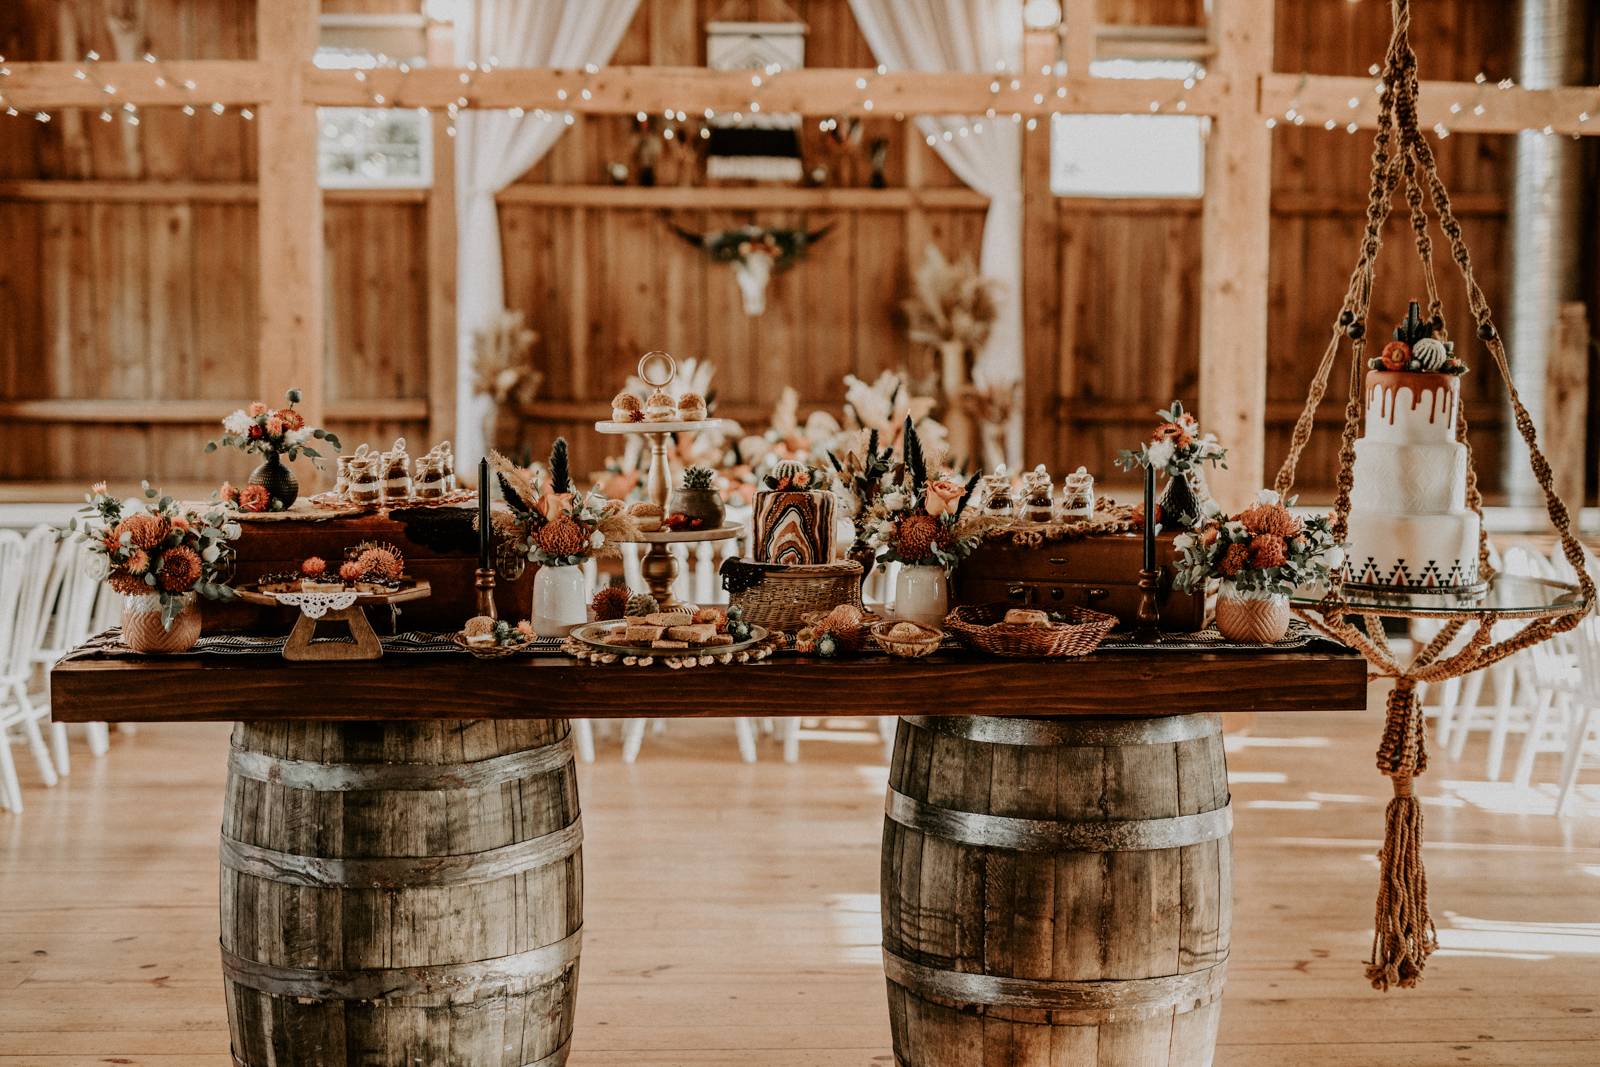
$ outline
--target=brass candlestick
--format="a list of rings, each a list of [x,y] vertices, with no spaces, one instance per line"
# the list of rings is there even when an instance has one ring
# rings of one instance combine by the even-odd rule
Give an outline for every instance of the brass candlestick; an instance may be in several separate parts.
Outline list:
[[[1138,587],[1140,591],[1140,600],[1136,615],[1136,624],[1134,634],[1135,641],[1144,644],[1152,644],[1160,641],[1158,596],[1160,577],[1160,569],[1140,569]]]
[[[476,610],[477,615],[496,619],[497,615],[494,594],[496,582],[496,571],[492,568],[479,568],[475,570]]]

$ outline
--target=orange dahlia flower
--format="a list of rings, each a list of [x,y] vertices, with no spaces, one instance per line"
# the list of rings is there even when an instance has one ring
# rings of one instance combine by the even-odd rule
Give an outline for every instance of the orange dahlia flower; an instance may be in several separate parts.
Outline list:
[[[1287,562],[1288,557],[1284,538],[1276,534],[1264,533],[1256,535],[1252,540],[1250,547],[1250,565],[1257,569],[1268,569],[1280,566]]]
[[[192,589],[201,576],[202,564],[199,555],[192,549],[186,546],[178,546],[167,551],[162,557],[158,580],[164,590],[174,593],[186,592]]]
[[[1250,547],[1242,543],[1235,543],[1229,545],[1221,560],[1217,563],[1217,570],[1222,577],[1232,578],[1247,567],[1250,559]]]

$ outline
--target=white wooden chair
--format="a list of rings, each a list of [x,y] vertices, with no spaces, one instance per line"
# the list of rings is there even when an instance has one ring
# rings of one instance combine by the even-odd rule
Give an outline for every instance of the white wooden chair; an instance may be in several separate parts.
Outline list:
[[[101,583],[93,571],[88,553],[76,541],[64,540],[58,546],[45,599],[46,626],[33,656],[43,687],[38,702],[49,705],[49,671],[70,650],[83,642],[91,633],[94,613]],[[67,724],[51,722],[51,745],[57,772],[63,776],[71,773]],[[109,750],[109,730],[105,723],[89,723],[84,725],[91,754],[99,758]]]
[[[19,727],[31,751],[45,785],[55,786],[59,779],[39,725],[48,715],[48,705],[37,704],[30,696],[34,659],[45,625],[45,594],[52,575],[56,543],[54,531],[42,526],[22,537],[11,531],[0,531],[0,789],[7,807],[20,812],[24,806],[10,746],[11,727]]]
[[[1575,637],[1569,633],[1535,646],[1513,658],[1518,674],[1518,684],[1524,693],[1532,695],[1531,708],[1523,706],[1510,729],[1525,734],[1513,776],[1513,783],[1524,789],[1530,785],[1534,763],[1538,755],[1548,752],[1567,753],[1572,718],[1577,714],[1577,700],[1582,686]],[[1551,561],[1534,552],[1518,547],[1506,552],[1506,573],[1559,580],[1561,573]]]

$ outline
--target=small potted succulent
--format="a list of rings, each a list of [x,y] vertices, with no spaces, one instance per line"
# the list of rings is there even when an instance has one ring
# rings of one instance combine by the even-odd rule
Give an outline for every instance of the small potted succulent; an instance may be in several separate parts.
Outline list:
[[[673,530],[708,530],[721,528],[724,523],[724,504],[715,485],[716,472],[707,466],[695,465],[683,471],[680,487],[670,495],[664,525]]]

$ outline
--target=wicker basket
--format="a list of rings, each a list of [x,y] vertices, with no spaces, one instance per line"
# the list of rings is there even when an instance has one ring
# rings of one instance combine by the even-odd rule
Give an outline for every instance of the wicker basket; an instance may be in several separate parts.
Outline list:
[[[889,631],[899,623],[895,621],[884,621],[873,625],[869,632],[875,644],[886,653],[897,656],[911,658],[926,656],[937,650],[943,642],[943,633],[936,629],[924,627],[927,635],[913,640],[889,638]]]
[[[860,589],[863,573],[861,565],[853,560],[813,565],[763,565],[759,582],[730,593],[730,607],[740,608],[746,621],[774,632],[792,632],[804,626],[808,615],[826,612],[841,604],[850,604],[861,608]]]
[[[945,621],[947,627],[962,643],[975,650],[997,656],[1027,658],[1059,658],[1085,655],[1094,651],[1119,621],[1114,616],[1078,607],[1071,607],[1051,612],[1052,623],[1049,627],[1008,624],[1003,622],[1009,604],[960,606],[948,614]]]

